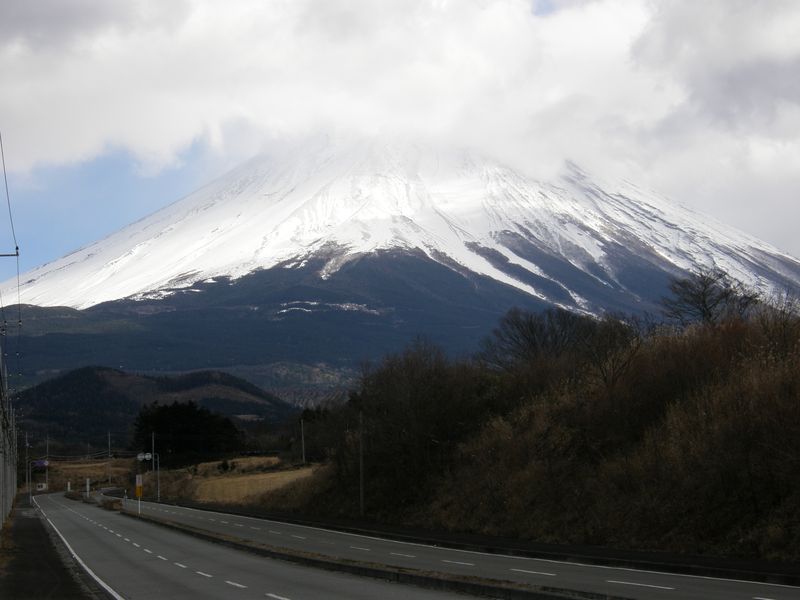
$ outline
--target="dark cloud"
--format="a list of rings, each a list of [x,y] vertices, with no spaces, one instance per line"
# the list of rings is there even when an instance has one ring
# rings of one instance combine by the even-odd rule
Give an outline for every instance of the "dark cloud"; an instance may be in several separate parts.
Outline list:
[[[67,45],[82,39],[88,39],[109,29],[124,31],[137,27],[153,26],[173,22],[187,13],[189,6],[185,0],[173,0],[157,3],[145,2],[138,0],[3,0],[0,10],[0,37],[5,44],[22,43],[38,49]]]

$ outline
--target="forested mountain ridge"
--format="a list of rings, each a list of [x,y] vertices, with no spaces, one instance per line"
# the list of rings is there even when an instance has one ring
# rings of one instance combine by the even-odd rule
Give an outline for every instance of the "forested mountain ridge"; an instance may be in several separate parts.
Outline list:
[[[15,402],[25,420],[27,430],[40,435],[46,433],[52,438],[67,442],[83,443],[87,440],[97,441],[103,439],[107,431],[113,431],[116,440],[126,439],[131,435],[133,423],[142,406],[156,402],[164,404],[193,402],[208,409],[242,420],[261,420],[278,423],[296,411],[291,405],[247,382],[226,373],[211,371],[194,372],[172,377],[155,377],[131,373],[104,367],[85,367],[64,374],[22,391]]]

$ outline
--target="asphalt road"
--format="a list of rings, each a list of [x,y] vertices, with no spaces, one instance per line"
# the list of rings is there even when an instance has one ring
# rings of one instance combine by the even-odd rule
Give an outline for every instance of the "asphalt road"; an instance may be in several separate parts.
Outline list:
[[[208,542],[143,521],[139,521],[95,506],[69,500],[58,494],[36,497],[39,507],[79,559],[102,581],[111,595],[119,599],[147,599],[162,598],[196,600],[208,598],[276,600],[346,599],[382,600],[463,599],[463,595],[451,594],[311,568],[268,559]]]
[[[341,558],[360,560],[401,567],[513,581],[648,600],[800,600],[800,587],[696,576],[655,572],[472,552],[377,538],[287,523],[153,503],[141,502],[142,513],[209,531],[266,544]],[[127,510],[137,511],[136,500],[127,500]]]

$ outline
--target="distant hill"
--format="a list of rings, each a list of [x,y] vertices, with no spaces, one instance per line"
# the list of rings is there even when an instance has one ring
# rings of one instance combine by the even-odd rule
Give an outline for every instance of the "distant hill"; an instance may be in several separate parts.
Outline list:
[[[105,367],[85,367],[67,373],[25,390],[18,396],[17,405],[22,414],[26,431],[45,435],[68,444],[98,443],[111,430],[117,445],[129,437],[133,423],[142,405],[157,402],[163,404],[192,401],[211,410],[231,417],[240,423],[257,421],[279,423],[296,411],[292,405],[248,382],[226,373],[215,371],[200,371],[173,377],[156,377],[130,373]]]

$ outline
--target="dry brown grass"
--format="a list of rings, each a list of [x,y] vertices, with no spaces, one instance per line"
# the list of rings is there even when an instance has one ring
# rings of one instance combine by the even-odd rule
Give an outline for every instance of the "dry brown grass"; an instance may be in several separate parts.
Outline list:
[[[271,456],[265,457],[244,457],[231,459],[227,461],[231,473],[235,472],[243,474],[273,469],[278,466],[281,462],[279,458]],[[203,477],[212,477],[220,474],[220,466],[223,461],[213,461],[211,462],[199,463],[196,467],[195,475]]]
[[[242,475],[234,475],[210,477],[204,479],[194,478],[194,496],[197,501],[236,504],[245,504],[254,500],[259,496],[267,492],[276,490],[311,476],[316,468],[308,466],[297,469]]]
[[[65,490],[68,480],[72,485],[72,489],[83,489],[85,485],[85,480],[88,476],[93,484],[104,484],[108,481],[109,471],[108,461],[60,462],[52,461],[49,468],[49,483],[51,491],[58,491]],[[124,485],[128,478],[132,464],[131,459],[112,459],[110,467],[110,472],[112,485]],[[44,471],[37,470],[34,474],[34,482],[45,481]]]

